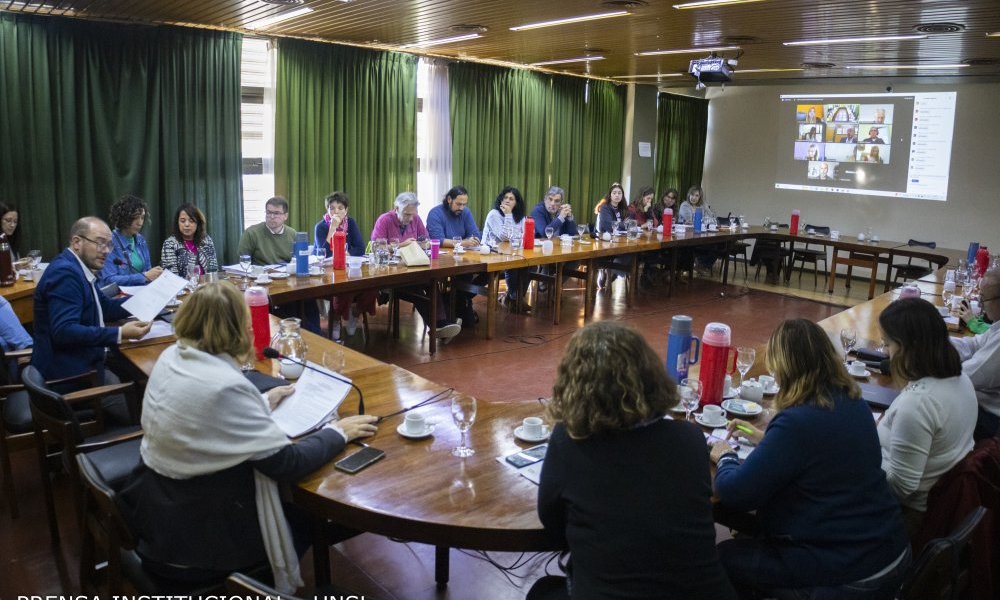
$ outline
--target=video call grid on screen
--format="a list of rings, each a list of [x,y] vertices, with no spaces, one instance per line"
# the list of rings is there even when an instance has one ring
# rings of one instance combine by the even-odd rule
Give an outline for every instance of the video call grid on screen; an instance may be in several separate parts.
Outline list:
[[[956,92],[901,94],[864,94],[782,95],[779,128],[779,154],[777,158],[776,188],[859,194],[946,201],[954,119]]]

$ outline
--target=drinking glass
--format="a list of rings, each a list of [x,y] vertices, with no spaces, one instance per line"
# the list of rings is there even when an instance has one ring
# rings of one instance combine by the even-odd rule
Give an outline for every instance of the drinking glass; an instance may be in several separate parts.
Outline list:
[[[463,458],[469,457],[475,454],[475,450],[468,446],[467,439],[467,433],[476,419],[476,399],[468,396],[456,394],[452,396],[451,409],[453,420],[461,434],[461,438],[460,445],[452,450],[452,455]]]
[[[389,242],[391,253],[388,258],[387,263],[391,263],[397,255],[400,243],[400,239],[396,238],[392,238]]]
[[[195,256],[191,256],[187,266],[186,274],[189,282],[187,287],[193,292],[197,289],[200,281],[201,268]]]
[[[730,230],[735,231],[737,228],[738,224],[737,217],[732,215],[729,217],[730,229]]]
[[[698,408],[700,402],[702,391],[702,383],[696,378],[682,379],[678,387],[678,391],[680,395],[681,405],[685,408],[686,414],[686,419],[690,421],[691,413]]]
[[[426,253],[428,253],[430,243],[428,237],[421,235],[416,237],[416,241],[421,248]]]
[[[251,255],[247,254],[243,254],[239,256],[239,263],[244,275],[244,280],[247,280],[249,277],[249,273],[252,262]]]
[[[552,227],[550,226],[545,228],[544,232],[547,239],[551,240],[556,230]]]
[[[33,270],[37,269],[42,259],[42,254],[40,250],[32,250],[26,255],[30,260],[30,269]]]
[[[741,375],[740,385],[742,386],[746,375],[754,363],[756,355],[755,348],[749,347],[738,347],[737,352],[737,359],[736,366]]]
[[[579,238],[579,242],[582,243],[583,241],[584,235],[587,231],[587,224],[578,224],[577,229]]]
[[[343,350],[339,348],[324,351],[321,360],[324,367],[329,370],[336,373],[343,373],[345,365],[345,359]]]
[[[325,246],[320,246],[315,249],[315,255],[319,258],[319,263],[321,266],[327,255],[327,250]]]
[[[843,328],[840,332],[840,340],[845,352],[845,356],[850,353],[856,344],[857,340],[857,334],[855,329],[849,328]]]

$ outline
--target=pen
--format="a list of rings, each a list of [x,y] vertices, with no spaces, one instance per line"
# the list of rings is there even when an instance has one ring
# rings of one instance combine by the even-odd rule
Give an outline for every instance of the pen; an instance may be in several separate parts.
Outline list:
[[[739,430],[747,434],[754,434],[753,430],[746,426],[741,424],[736,424],[734,427]]]

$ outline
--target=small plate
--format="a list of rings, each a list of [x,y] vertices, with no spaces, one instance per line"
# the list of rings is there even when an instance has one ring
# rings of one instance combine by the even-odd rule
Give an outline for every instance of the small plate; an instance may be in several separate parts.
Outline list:
[[[687,412],[683,405],[682,404],[678,404],[670,409],[671,411],[672,412],[677,413],[684,414]]]
[[[399,435],[409,439],[421,439],[429,436],[433,434],[435,427],[433,424],[428,424],[424,432],[420,434],[413,434],[405,430],[405,423],[401,423],[396,430]]]
[[[871,377],[874,374],[869,370],[867,368],[863,374],[857,374],[851,373],[849,370],[848,372],[852,377],[860,379],[863,379]]]
[[[181,301],[176,298],[172,299],[166,303],[165,308],[174,308],[180,306],[181,302]]]
[[[703,417],[701,413],[695,413],[694,416],[696,421],[701,425],[707,427],[714,428],[723,428],[727,426],[728,422],[724,419],[720,422],[711,423],[703,420]]]
[[[728,413],[739,416],[754,416],[759,414],[763,411],[763,407],[759,403],[747,400],[737,400],[727,400],[723,401],[722,406]]]
[[[514,430],[514,434],[517,439],[531,443],[541,442],[549,438],[550,432],[548,428],[543,426],[543,434],[539,437],[529,437],[524,434],[523,430],[523,426],[519,426]]]
[[[289,273],[280,271],[275,271],[270,273],[270,279],[286,279],[290,277]]]
[[[272,278],[267,278],[259,277],[254,280],[255,285],[267,285],[273,282]]]
[[[768,395],[768,396],[777,394],[780,389],[780,387],[776,385],[773,386],[763,391],[764,395]]]

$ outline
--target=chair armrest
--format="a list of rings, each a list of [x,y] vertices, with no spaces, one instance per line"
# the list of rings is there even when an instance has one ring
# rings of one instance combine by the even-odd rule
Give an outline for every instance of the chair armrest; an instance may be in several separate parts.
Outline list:
[[[80,374],[64,378],[46,381],[46,386],[50,386],[82,380],[89,377],[93,382],[96,377],[96,371],[91,370]]]
[[[76,449],[78,453],[86,453],[95,451],[140,438],[144,435],[144,431],[140,429],[131,432],[123,433],[113,437],[91,442],[87,442],[77,445]]]
[[[30,358],[34,350],[31,347],[22,349],[7,351],[4,354],[7,359],[11,359],[20,361],[21,359]]]
[[[113,394],[126,392],[135,386],[133,382],[114,384],[95,387],[64,394],[63,397],[68,403],[73,404],[105,397]]]
[[[0,397],[5,397],[15,392],[23,390],[24,386],[20,384],[11,384],[7,385],[0,385]]]

